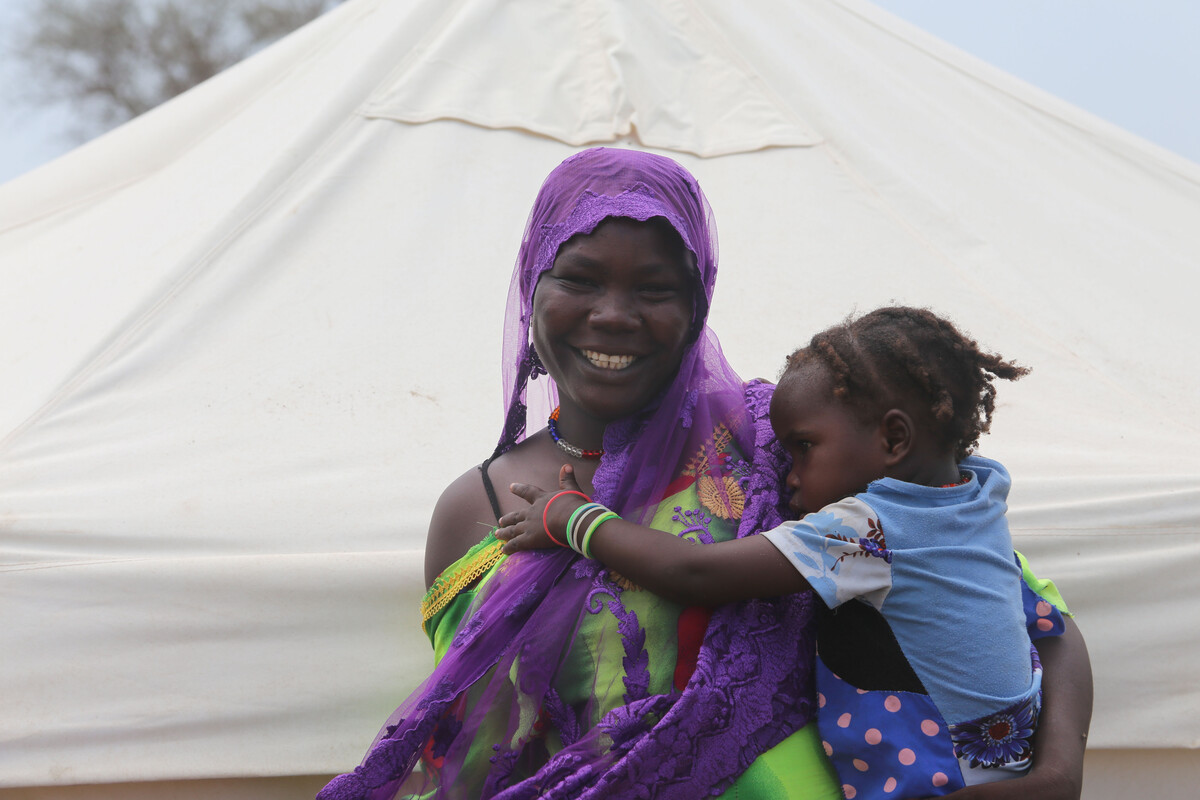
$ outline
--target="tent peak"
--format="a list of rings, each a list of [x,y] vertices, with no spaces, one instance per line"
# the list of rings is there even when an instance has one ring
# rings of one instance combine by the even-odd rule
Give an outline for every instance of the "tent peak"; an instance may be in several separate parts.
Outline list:
[[[736,53],[717,27],[697,7],[675,0],[625,0],[460,0],[447,5],[437,22],[360,109],[363,116],[415,123],[451,118],[484,127],[528,130],[575,146],[609,142],[634,135],[643,146],[713,157],[779,146],[813,146],[822,140]]]

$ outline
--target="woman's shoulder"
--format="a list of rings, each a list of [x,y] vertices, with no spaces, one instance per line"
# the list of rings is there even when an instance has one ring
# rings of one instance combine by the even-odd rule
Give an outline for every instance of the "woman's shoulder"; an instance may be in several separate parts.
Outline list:
[[[506,511],[515,509],[520,502],[509,493],[509,485],[516,480],[528,480],[539,475],[532,465],[529,451],[533,450],[527,438],[502,455],[470,468],[448,485],[436,503],[427,535],[425,555],[425,575],[427,587],[440,574],[486,536],[490,529],[496,526],[498,516]]]
[[[425,577],[427,587],[446,568],[482,539],[497,522],[483,480],[481,465],[476,465],[466,471],[447,486],[436,503],[428,530],[425,553]]]

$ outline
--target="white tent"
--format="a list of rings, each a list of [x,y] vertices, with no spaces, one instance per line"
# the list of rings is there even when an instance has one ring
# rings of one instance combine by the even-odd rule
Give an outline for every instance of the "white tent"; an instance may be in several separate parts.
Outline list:
[[[451,0],[352,0],[269,50],[69,156],[0,189],[0,787],[0,798],[299,796],[357,761],[383,718],[430,667],[418,619],[424,527],[441,487],[490,452],[500,428],[499,335],[506,286],[527,210],[543,175],[569,153],[593,142],[656,149],[679,159],[701,179],[719,220],[724,250],[712,323],[741,374],[775,376],[786,352],[848,311],[896,301],[944,310],[988,345],[1035,368],[1029,379],[1003,389],[996,424],[982,451],[1007,461],[1015,478],[1011,518],[1018,545],[1065,593],[1091,646],[1097,693],[1086,797],[1184,796],[1200,765],[1200,684],[1195,679],[1200,560],[1200,381],[1195,304],[1200,296],[1200,169],[1011,78],[857,0]]]

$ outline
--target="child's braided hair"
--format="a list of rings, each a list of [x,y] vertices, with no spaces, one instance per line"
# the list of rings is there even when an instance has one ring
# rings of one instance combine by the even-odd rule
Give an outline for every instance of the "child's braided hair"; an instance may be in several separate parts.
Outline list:
[[[928,414],[927,420],[943,446],[953,449],[957,460],[967,457],[990,426],[995,399],[994,379],[1017,380],[1030,370],[980,349],[976,342],[960,332],[951,322],[925,309],[906,307],[886,307],[846,321],[815,335],[808,345],[789,356],[783,376],[804,364],[821,362],[830,370],[834,396],[850,405],[866,423],[876,420],[890,407],[905,406],[911,413]]]

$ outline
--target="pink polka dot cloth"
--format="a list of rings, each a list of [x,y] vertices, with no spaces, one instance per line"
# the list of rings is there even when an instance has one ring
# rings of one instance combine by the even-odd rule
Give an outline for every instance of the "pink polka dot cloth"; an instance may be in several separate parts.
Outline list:
[[[1023,602],[1029,634],[1032,641],[1051,636],[1060,636],[1066,627],[1061,611],[1048,601],[1035,593],[1023,582]]]
[[[857,689],[833,673],[818,659],[817,663],[818,707],[818,724],[823,746],[838,774],[846,800],[942,796],[963,787],[964,782],[945,721],[927,695],[896,691],[869,691]]]

